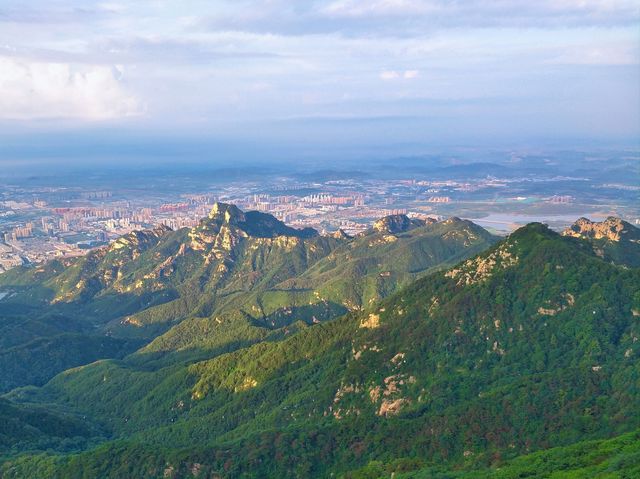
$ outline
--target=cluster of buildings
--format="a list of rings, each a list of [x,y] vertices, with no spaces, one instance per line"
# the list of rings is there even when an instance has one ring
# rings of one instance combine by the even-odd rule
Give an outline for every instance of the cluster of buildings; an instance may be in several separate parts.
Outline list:
[[[547,200],[551,203],[556,204],[568,204],[572,202],[573,201],[573,197],[569,195],[555,195],[551,197]]]
[[[179,194],[172,192],[156,197],[138,197],[139,192],[130,197],[107,190],[91,191],[80,191],[74,195],[65,189],[63,196],[56,188],[46,188],[37,192],[38,198],[31,192],[20,192],[0,202],[0,230],[2,241],[0,252],[0,271],[25,262],[40,262],[56,257],[65,257],[85,254],[89,249],[106,243],[133,230],[150,228],[162,223],[174,230],[196,226],[202,217],[206,217],[213,204],[219,200],[237,204],[243,210],[256,210],[266,212],[295,227],[312,227],[324,232],[331,232],[340,228],[353,235],[368,228],[378,218],[391,214],[407,214],[409,203],[422,202],[422,210],[411,209],[413,213],[427,213],[432,209],[428,203],[450,201],[450,197],[437,197],[432,194],[454,185],[448,182],[429,182],[409,180],[359,182],[354,180],[335,180],[323,182],[300,182],[288,180],[283,183],[268,185],[233,184],[222,187],[215,193],[193,193]]]
[[[111,191],[89,191],[78,194],[74,200],[45,201],[41,199],[19,200],[10,199],[0,202],[0,272],[25,263],[37,263],[58,257],[70,257],[82,255],[94,247],[102,245],[126,233],[163,224],[173,229],[195,226],[201,218],[206,216],[217,198],[209,194],[186,195],[180,201],[155,203],[155,201],[143,198],[132,198],[128,200],[116,199]],[[58,191],[51,189],[45,193],[55,195]],[[25,196],[30,196],[27,192],[20,192]]]
[[[224,188],[217,194],[206,193],[184,194],[167,201],[145,198],[123,198],[121,191],[116,195],[109,191],[95,191],[81,192],[72,199],[55,200],[55,188],[44,192],[54,197],[46,199],[11,200],[0,201],[0,229],[2,244],[0,251],[0,272],[26,262],[38,263],[57,257],[70,257],[84,254],[93,247],[105,244],[117,237],[137,229],[151,228],[161,223],[174,230],[197,225],[201,218],[206,217],[214,203],[219,200],[234,203],[244,210],[256,210],[269,213],[288,224],[297,227],[313,227],[321,231],[331,232],[340,228],[352,234],[366,229],[374,219],[390,214],[404,214],[408,209],[398,204],[398,197],[385,194],[386,188],[378,184],[367,188],[348,182],[335,181],[328,184],[292,184],[270,188],[268,192],[251,192],[252,186],[235,185]],[[310,194],[308,190],[318,190]]]
[[[80,188],[72,195],[65,189],[47,188],[36,192],[25,189],[0,192],[0,272],[25,262],[40,262],[55,257],[65,257],[85,254],[89,249],[104,244],[130,231],[148,228],[163,224],[174,230],[194,226],[207,215],[216,201],[232,202],[242,209],[266,212],[294,227],[310,227],[328,233],[341,229],[350,234],[356,234],[368,228],[378,218],[393,214],[407,214],[418,217],[451,215],[464,199],[476,195],[468,204],[475,208],[484,201],[488,204],[495,200],[497,188],[508,189],[508,181],[491,178],[480,179],[476,182],[447,180],[363,180],[299,181],[288,178],[270,178],[261,183],[235,182],[215,187],[215,192],[199,192],[161,191],[149,189],[147,193],[103,190],[97,191],[84,191]],[[567,204],[574,200],[569,194],[540,198],[541,202]],[[488,189],[487,200],[478,199],[477,194]]]
[[[27,238],[32,236],[33,230],[33,223],[29,222],[22,226],[17,226],[13,228],[9,231],[4,233],[4,239],[5,243],[13,241],[17,241],[18,239]]]

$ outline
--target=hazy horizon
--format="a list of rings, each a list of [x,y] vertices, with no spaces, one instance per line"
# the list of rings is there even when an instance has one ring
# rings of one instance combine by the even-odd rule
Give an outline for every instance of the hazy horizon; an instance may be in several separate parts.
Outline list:
[[[81,2],[65,0],[25,2],[7,0],[0,9],[0,162],[34,158],[123,160],[170,157],[206,158],[216,152],[232,160],[266,160],[334,157],[363,158],[369,155],[415,154],[444,147],[495,147],[552,145],[567,147],[620,144],[638,148],[640,139],[640,7],[632,1],[543,1],[530,5],[515,1],[471,2],[380,0],[364,3],[347,0],[300,2]]]

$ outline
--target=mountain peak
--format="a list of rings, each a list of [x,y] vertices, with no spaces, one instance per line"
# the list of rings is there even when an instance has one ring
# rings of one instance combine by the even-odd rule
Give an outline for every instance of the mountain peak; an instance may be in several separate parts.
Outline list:
[[[532,244],[544,239],[555,239],[559,238],[558,233],[549,228],[547,224],[536,222],[531,222],[517,229],[505,238],[505,243],[522,244]]]
[[[612,241],[618,242],[623,239],[623,235],[629,235],[635,237],[640,236],[637,228],[617,217],[610,216],[601,222],[595,222],[583,217],[580,218],[574,223],[563,231],[561,235],[582,238],[599,239],[603,238]]]
[[[331,234],[330,236],[337,239],[343,239],[345,240],[353,238],[342,229],[341,228]]]
[[[290,227],[270,214],[257,211],[252,211],[244,212],[235,205],[220,202],[216,202],[209,213],[208,217],[203,220],[197,228],[215,232],[219,230],[223,225],[232,226],[232,230],[240,230],[247,235],[255,237],[266,237],[287,236],[303,238],[307,238],[318,235],[317,231],[312,228],[297,229]]]
[[[245,215],[236,205],[219,202],[216,202],[210,211],[208,215],[208,219],[213,220],[220,220],[225,223],[240,222],[245,221]]]
[[[394,234],[407,231],[413,228],[425,225],[427,223],[423,220],[409,218],[407,215],[401,214],[397,214],[395,215],[388,215],[374,222],[373,229],[377,232]]]

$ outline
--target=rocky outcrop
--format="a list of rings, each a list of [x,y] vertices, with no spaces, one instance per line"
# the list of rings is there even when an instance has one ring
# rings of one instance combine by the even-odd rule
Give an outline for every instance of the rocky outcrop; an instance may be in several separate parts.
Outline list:
[[[341,240],[348,240],[353,238],[343,230],[342,229],[338,229],[338,230],[331,234],[332,237]]]
[[[214,256],[218,258],[230,251],[244,238],[277,238],[281,237],[302,238],[310,238],[318,235],[317,231],[311,228],[299,229],[291,228],[271,215],[255,211],[243,212],[233,204],[216,203],[211,210],[207,218],[203,219],[198,226],[194,227],[189,233],[191,241],[190,247],[195,250],[207,250],[211,244]]]
[[[297,229],[288,226],[271,215],[255,211],[243,212],[234,205],[223,203],[215,203],[207,218],[196,228],[212,232],[217,231],[223,226],[226,226],[233,231],[242,231],[246,235],[255,237],[270,238],[281,236],[288,236],[302,238],[307,238],[318,236],[318,232],[312,228]]]
[[[398,215],[392,215],[386,216],[373,223],[373,231],[381,233],[394,234],[404,232],[410,229],[426,225],[426,220],[412,219],[405,215],[400,214]]]
[[[386,417],[398,414],[404,406],[411,404],[411,399],[401,395],[404,387],[416,383],[416,377],[404,374],[395,374],[384,378],[384,386],[380,385],[370,388],[368,392],[369,398],[374,405],[379,405],[376,414],[380,416]]]
[[[367,317],[362,319],[360,323],[360,328],[375,329],[377,329],[380,325],[380,316],[381,315],[372,313]]]
[[[610,217],[601,222],[594,222],[584,218],[580,218],[572,225],[563,231],[562,235],[567,237],[578,238],[591,245],[593,252],[599,257],[609,262],[627,267],[640,267],[640,229],[616,217]]]
[[[108,251],[112,251],[125,248],[130,248],[134,257],[135,255],[141,251],[158,243],[160,239],[168,233],[172,231],[171,228],[161,224],[150,230],[134,231],[119,238],[107,247]]]
[[[605,220],[601,222],[594,222],[586,218],[581,217],[573,224],[562,232],[563,236],[594,239],[606,239],[612,241],[618,242],[624,239],[635,240],[640,239],[640,231],[628,223],[617,217],[609,217]]]
[[[493,275],[494,271],[507,269],[516,265],[519,260],[518,256],[511,250],[511,245],[505,243],[493,252],[489,254],[480,256],[466,261],[457,267],[450,269],[443,276],[457,280],[456,284],[460,286],[474,284],[488,279]]]

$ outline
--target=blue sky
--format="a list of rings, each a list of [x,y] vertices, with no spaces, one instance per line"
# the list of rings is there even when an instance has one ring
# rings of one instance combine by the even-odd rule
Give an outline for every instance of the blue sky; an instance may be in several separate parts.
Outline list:
[[[118,137],[119,132],[148,139],[192,138],[297,144],[392,147],[397,144],[427,145],[440,142],[453,144],[478,141],[496,146],[509,141],[570,140],[590,139],[637,142],[640,135],[640,4],[635,0],[463,0],[304,0],[163,1],[109,2],[54,0],[1,0],[0,5],[0,138],[6,142],[31,144],[31,138]]]

